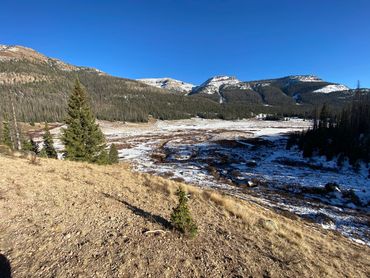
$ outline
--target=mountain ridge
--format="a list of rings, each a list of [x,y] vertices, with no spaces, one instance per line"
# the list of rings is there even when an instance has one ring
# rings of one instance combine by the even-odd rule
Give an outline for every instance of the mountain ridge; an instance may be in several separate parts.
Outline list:
[[[13,97],[19,113],[18,117],[24,121],[59,121],[63,119],[68,96],[78,78],[90,94],[92,106],[98,118],[104,120],[148,121],[149,117],[160,119],[181,119],[193,117],[232,119],[247,118],[259,113],[277,114],[298,116],[310,115],[315,108],[327,102],[334,110],[339,109],[349,102],[354,94],[354,90],[340,91],[348,88],[343,85],[325,81],[318,77],[311,75],[294,75],[286,77],[253,81],[243,81],[231,76],[213,76],[198,86],[172,78],[148,79],[136,80],[109,75],[94,68],[71,65],[55,58],[50,58],[30,48],[19,46],[10,46],[0,45],[0,95],[4,101],[0,102],[0,117],[9,113],[9,97]]]
[[[160,78],[149,78],[137,79],[137,80],[145,83],[152,86],[160,88],[164,88],[172,90],[186,92],[190,94],[194,94],[202,92],[208,94],[220,93],[220,88],[224,86],[236,85],[242,89],[252,89],[250,84],[254,84],[258,86],[266,86],[270,83],[279,80],[289,80],[285,87],[292,83],[305,82],[325,82],[331,85],[331,87],[322,90],[320,89],[316,90],[317,93],[329,93],[339,91],[343,91],[350,90],[350,88],[342,84],[338,83],[324,81],[323,79],[314,75],[291,75],[287,76],[268,79],[255,80],[247,81],[242,81],[234,76],[217,75],[212,77],[211,77],[204,82],[198,86],[168,77]],[[171,87],[167,86],[166,83],[170,81],[174,81]],[[184,87],[183,85],[185,84],[190,86]]]

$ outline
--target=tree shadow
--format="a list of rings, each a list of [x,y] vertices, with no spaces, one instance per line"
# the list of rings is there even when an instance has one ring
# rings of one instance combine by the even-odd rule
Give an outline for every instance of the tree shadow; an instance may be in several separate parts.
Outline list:
[[[0,277],[3,278],[11,278],[11,266],[9,261],[4,254],[0,254]]]
[[[172,228],[172,224],[167,220],[161,216],[153,214],[133,205],[127,202],[107,193],[102,192],[102,195],[108,198],[110,198],[119,202],[123,204],[135,214],[139,216],[144,218],[149,221],[156,224],[160,224],[163,228],[167,229],[171,229]]]

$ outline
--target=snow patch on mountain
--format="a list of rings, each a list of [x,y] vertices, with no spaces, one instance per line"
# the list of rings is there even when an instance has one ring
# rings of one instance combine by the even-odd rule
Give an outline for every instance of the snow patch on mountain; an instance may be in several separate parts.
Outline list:
[[[236,84],[237,87],[242,90],[250,90],[252,89],[249,83],[241,82],[243,83]]]
[[[158,88],[162,88],[170,90],[173,90],[181,92],[190,92],[195,86],[195,85],[178,80],[170,78],[147,78],[143,79],[137,79],[137,81],[139,81],[148,85],[153,86]]]
[[[222,86],[231,85],[235,85],[241,82],[237,78],[228,76],[216,76],[209,79],[199,86],[194,89],[193,88],[193,92],[197,93],[199,92],[209,94],[215,94],[215,93],[219,94],[220,89]]]
[[[200,85],[200,86],[193,88],[192,93],[196,94],[197,93],[203,93],[211,95],[216,94],[220,95],[219,96],[219,103],[221,104],[225,102],[226,100],[223,96],[220,91],[221,88],[225,88],[227,86],[237,86],[242,89],[243,88],[247,88],[247,84],[241,82],[241,81],[234,77],[226,76],[216,76],[209,79],[205,82]]]
[[[313,91],[315,93],[329,93],[339,91],[345,91],[350,89],[347,86],[339,84],[330,84],[332,85],[328,85],[320,89]]]
[[[296,75],[294,76],[289,76],[290,79],[302,82],[322,82],[324,81],[320,78],[316,76],[312,75]]]

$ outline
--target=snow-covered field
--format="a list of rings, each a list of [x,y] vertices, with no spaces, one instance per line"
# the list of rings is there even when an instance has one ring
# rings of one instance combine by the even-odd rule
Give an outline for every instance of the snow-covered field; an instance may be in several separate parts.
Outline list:
[[[284,121],[268,121],[253,119],[235,121],[209,120],[196,118],[188,120],[166,121],[144,124],[126,124],[118,122],[99,122],[110,143],[114,143],[118,145],[120,159],[130,161],[136,171],[151,173],[205,187],[211,187],[278,210],[286,210],[321,224],[324,228],[336,230],[358,242],[370,245],[369,217],[370,189],[369,169],[363,164],[358,172],[354,172],[349,165],[344,165],[341,169],[337,168],[335,161],[327,161],[322,157],[311,159],[305,159],[297,149],[286,150],[286,135],[291,132],[300,131],[311,127],[311,122],[298,119],[288,119]]]

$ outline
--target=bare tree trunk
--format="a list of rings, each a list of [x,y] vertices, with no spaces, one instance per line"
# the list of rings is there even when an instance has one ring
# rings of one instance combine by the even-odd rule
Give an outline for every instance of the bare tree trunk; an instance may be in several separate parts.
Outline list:
[[[13,118],[14,127],[15,137],[15,149],[20,150],[22,150],[22,146],[20,136],[19,127],[18,129],[18,124],[16,116],[14,104],[12,96],[10,96],[12,110]]]

